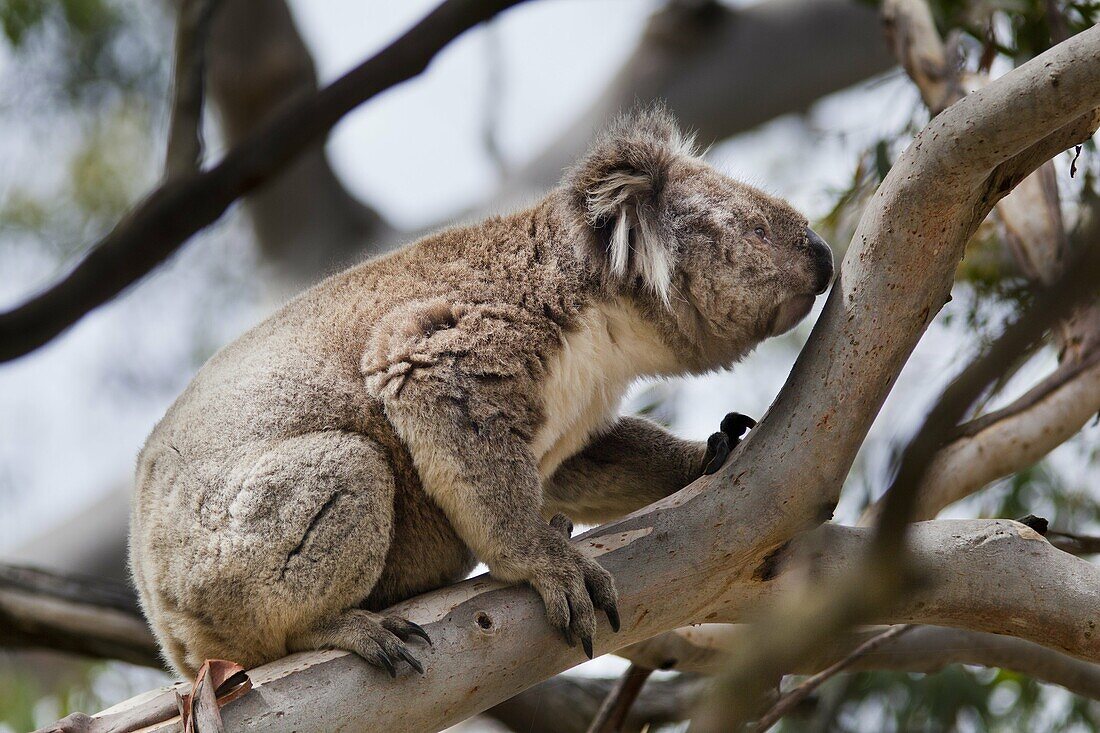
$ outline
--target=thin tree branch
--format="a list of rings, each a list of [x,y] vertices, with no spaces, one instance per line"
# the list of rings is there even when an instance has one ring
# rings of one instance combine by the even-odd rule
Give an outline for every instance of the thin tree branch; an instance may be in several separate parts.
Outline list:
[[[1065,552],[1076,555],[1100,553],[1100,537],[1050,530],[1044,535],[1053,546]]]
[[[959,70],[949,57],[947,48],[937,32],[928,4],[922,0],[884,0],[882,7],[882,17],[888,41],[896,57],[916,84],[929,111],[934,116],[966,94],[961,87]]]
[[[588,728],[586,733],[622,733],[630,709],[647,680],[654,670],[631,664],[607,695]]]
[[[1100,289],[1100,236],[1088,248],[1084,249],[1058,281],[1039,292],[1031,306],[949,385],[924,421],[916,436],[908,445],[902,456],[897,476],[884,498],[876,533],[879,552],[888,557],[898,554],[903,547],[905,529],[916,508],[920,489],[932,458],[943,444],[943,436],[951,434],[961,418],[985,389],[994,382],[1003,369],[1036,347],[1048,329],[1069,316],[1079,307],[1095,298]]]
[[[912,629],[912,625],[898,625],[881,632],[861,643],[846,656],[800,683],[797,687],[783,695],[776,704],[756,721],[754,730],[760,733],[768,730],[826,681],[839,673],[848,669],[860,658],[887,644],[894,639]]]
[[[849,672],[889,670],[908,672],[935,673],[952,664],[966,664],[1011,670],[1040,681],[1061,686],[1073,693],[1091,699],[1100,699],[1100,664],[1081,660],[1032,641],[995,633],[939,626],[915,626],[910,632],[855,660],[849,668]],[[742,625],[722,624],[705,624],[676,630],[616,652],[637,664],[645,665],[671,661],[676,669],[708,676],[721,670],[735,651],[752,640],[748,628]],[[788,671],[797,674],[811,674],[847,655],[853,646],[882,632],[881,626],[831,640],[821,659]]]
[[[206,48],[210,23],[219,0],[180,0],[176,30],[172,104],[165,163],[165,177],[169,179],[197,172],[201,167],[204,147],[202,133]]]
[[[559,675],[536,685],[485,711],[484,715],[518,733],[586,733],[601,704],[622,679],[589,678],[567,675]],[[649,678],[629,710],[620,730],[626,733],[642,733],[646,730],[686,720],[694,703],[706,686],[706,681],[691,675],[679,675],[668,679]]]
[[[0,646],[23,648],[43,648],[97,657],[116,659],[146,666],[163,667],[156,643],[137,607],[136,597],[127,586],[101,580],[58,574],[30,568],[0,565]]]
[[[103,304],[162,262],[192,235],[217,220],[234,200],[252,191],[325,136],[338,121],[351,110],[389,88],[420,74],[439,51],[462,33],[524,0],[446,0],[404,35],[324,89],[287,106],[264,123],[209,170],[164,183],[135,208],[108,235],[93,246],[83,260],[60,281],[13,310],[0,314],[0,362],[8,361],[42,346],[96,307]]]
[[[321,139],[307,148],[297,159],[242,201],[266,264],[270,264],[288,289],[300,287],[369,253],[378,251],[394,239],[395,232],[376,211],[357,199],[341,183],[331,166]],[[284,0],[219,0],[218,12],[211,25],[208,47],[208,95],[217,111],[220,128],[229,148],[248,138],[267,119],[289,105],[317,93],[318,83],[315,63]]]

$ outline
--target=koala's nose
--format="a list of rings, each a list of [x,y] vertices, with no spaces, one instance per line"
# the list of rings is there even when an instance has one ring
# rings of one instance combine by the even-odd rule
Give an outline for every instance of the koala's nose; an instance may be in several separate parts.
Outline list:
[[[828,287],[833,275],[833,258],[831,250],[827,243],[815,232],[807,227],[806,234],[810,253],[814,264],[816,277],[815,282],[815,294],[822,294]]]

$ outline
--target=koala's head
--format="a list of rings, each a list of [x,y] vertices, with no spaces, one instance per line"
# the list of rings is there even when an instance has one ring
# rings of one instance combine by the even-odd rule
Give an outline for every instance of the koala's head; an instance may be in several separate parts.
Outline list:
[[[695,360],[705,367],[730,364],[764,338],[788,331],[808,313],[816,296],[826,291],[833,273],[832,254],[826,243],[808,227],[806,218],[784,201],[721,174],[698,158],[668,112],[658,108],[620,119],[593,146],[589,153],[567,174],[564,183],[571,210],[576,213],[587,260],[593,261],[610,287],[645,306],[645,312],[679,334],[697,352]]]

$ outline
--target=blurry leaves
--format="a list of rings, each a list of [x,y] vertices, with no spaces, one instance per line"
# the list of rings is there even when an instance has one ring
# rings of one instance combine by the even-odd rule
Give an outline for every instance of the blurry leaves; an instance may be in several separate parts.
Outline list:
[[[167,74],[170,23],[161,4],[129,0],[0,0],[0,26],[9,49],[0,83],[0,125],[5,126],[6,140],[0,151],[0,246],[34,247],[60,261],[71,256],[113,224],[156,177]]]
[[[866,672],[835,679],[823,688],[815,706],[805,708],[801,717],[788,717],[777,730],[787,733],[807,731],[923,731],[932,732],[961,730],[984,731],[1061,730],[1069,729],[1096,730],[1100,722],[1100,704],[1068,695],[1057,687],[1039,684],[1012,671],[981,669],[952,665],[938,673],[929,675],[895,672]]]
[[[28,231],[35,231],[44,227],[48,220],[49,214],[44,204],[26,190],[16,186],[11,189],[0,204],[0,227],[18,229]]]
[[[150,688],[171,681],[165,673],[117,662],[89,662],[50,654],[16,653],[2,652],[0,656],[0,730],[27,731],[38,729],[72,713],[83,710],[97,710]]]
[[[0,26],[15,58],[27,62],[25,71],[48,82],[48,91],[57,97],[54,102],[65,101],[78,104],[90,104],[123,90],[150,90],[148,84],[164,61],[156,50],[161,45],[141,38],[141,24],[151,17],[148,6],[136,13],[137,3],[131,0],[0,0]]]
[[[143,100],[127,97],[119,100],[101,114],[80,122],[80,137],[52,151],[36,151],[36,155],[48,156],[58,169],[47,184],[31,176],[11,182],[0,197],[0,246],[31,245],[47,252],[59,260],[78,254],[84,244],[114,224],[153,181],[160,150],[151,134],[151,114]]]
[[[147,182],[140,174],[143,166],[154,154],[146,133],[149,126],[148,115],[141,106],[118,105],[106,119],[99,119],[92,124],[89,136],[70,162],[70,189],[73,202],[90,216],[113,220],[119,218],[130,206],[145,186],[136,185],[136,181]]]
[[[1100,525],[1100,506],[1091,494],[1087,482],[1081,486],[1052,467],[1051,460],[1047,459],[1034,466],[1004,480],[975,498],[979,515],[989,517],[1019,517],[1030,513],[1043,516],[1049,520],[1052,529],[1082,533],[1094,533]],[[1079,434],[1058,450],[1079,452],[1082,467],[1096,462],[1095,447],[1089,445],[1083,435]]]
[[[3,27],[4,32],[10,42],[18,47],[28,32],[43,22],[48,8],[45,3],[32,0],[9,0],[0,5],[0,23]]]
[[[68,25],[74,38],[95,40],[107,33],[117,24],[117,15],[101,0],[64,0],[49,2],[42,0],[3,0],[0,4],[0,23],[6,36],[13,46],[18,48],[30,33],[40,28],[55,17]]]
[[[838,244],[850,241],[867,202],[889,172],[894,160],[923,123],[920,116],[924,107],[914,104],[912,118],[904,127],[888,138],[881,138],[858,156],[849,185],[845,188],[835,192],[836,201],[832,209],[813,226],[827,241]],[[843,257],[843,251],[837,255]]]
[[[941,32],[959,30],[982,46],[988,45],[1000,53],[1010,57],[1018,64],[1048,49],[1064,36],[1073,35],[1092,26],[1100,17],[1100,2],[1076,2],[1065,0],[931,0],[930,4]],[[991,34],[991,28],[1008,30],[1006,34],[999,33]]]

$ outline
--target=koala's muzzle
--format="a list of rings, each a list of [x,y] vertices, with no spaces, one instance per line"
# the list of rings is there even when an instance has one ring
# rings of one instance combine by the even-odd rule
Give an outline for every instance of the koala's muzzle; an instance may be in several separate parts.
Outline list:
[[[830,247],[818,234],[811,229],[807,228],[806,233],[808,250],[813,260],[816,275],[815,284],[815,294],[822,294],[828,287],[834,272],[833,257]]]

